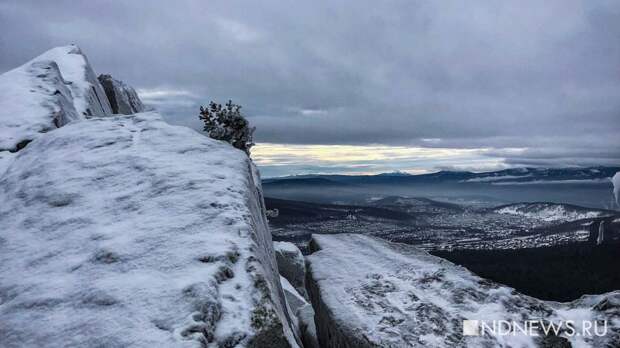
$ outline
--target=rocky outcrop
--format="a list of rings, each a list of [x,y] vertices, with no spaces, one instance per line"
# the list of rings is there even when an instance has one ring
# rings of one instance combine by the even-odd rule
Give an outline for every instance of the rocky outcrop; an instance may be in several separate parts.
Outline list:
[[[289,242],[274,242],[274,247],[279,273],[290,282],[297,291],[300,294],[307,300],[309,299],[306,291],[305,284],[306,270],[305,261],[302,253],[298,247],[294,244]]]
[[[52,50],[48,56],[69,56],[30,64],[1,78],[0,93],[12,98],[0,98],[0,109],[17,111],[7,123],[3,113],[0,124],[0,134],[19,134],[8,143],[15,147],[21,138],[32,140],[16,154],[0,163],[0,272],[0,346],[5,347],[105,346],[110,347],[298,347],[300,343],[293,326],[279,278],[271,237],[268,227],[258,172],[245,153],[186,128],[166,124],[155,111],[126,116],[109,116],[104,103],[96,110],[92,97],[102,97],[92,83],[86,60],[75,46]],[[53,123],[55,113],[61,111],[67,119],[58,130]],[[25,85],[2,90],[11,81]],[[91,93],[80,87],[88,83]],[[74,79],[81,74],[83,81]]]
[[[119,80],[114,79],[111,75],[106,75],[102,74],[97,78],[103,87],[109,101],[114,114],[123,114],[127,115],[145,111],[145,108],[136,91],[130,86]]]
[[[106,116],[112,114],[112,110],[103,89],[98,80],[86,56],[77,45],[70,45],[52,49],[46,52],[32,61],[37,62],[50,61],[57,64],[60,71],[65,82],[71,91],[74,106],[79,115],[87,118],[93,116]]]
[[[317,331],[321,347],[529,347],[562,347],[569,343],[574,347],[614,347],[620,345],[620,322],[619,291],[603,295],[587,296],[569,303],[544,302],[518,293],[514,290],[478,277],[463,268],[408,245],[392,243],[369,236],[346,234],[332,235],[313,235],[311,243],[312,254],[306,257],[308,267],[307,286],[316,314]],[[607,321],[608,334],[599,337],[595,335],[567,336],[564,331],[557,337],[540,332],[538,337],[519,334],[503,336],[464,336],[462,322],[466,320],[503,320],[521,322],[526,319],[559,321],[574,320]]]
[[[52,49],[22,66],[0,75],[0,100],[2,104],[0,110],[0,151],[20,151],[20,144],[33,140],[40,134],[92,115],[103,116],[111,114],[109,103],[85,56],[77,46],[66,46]]]

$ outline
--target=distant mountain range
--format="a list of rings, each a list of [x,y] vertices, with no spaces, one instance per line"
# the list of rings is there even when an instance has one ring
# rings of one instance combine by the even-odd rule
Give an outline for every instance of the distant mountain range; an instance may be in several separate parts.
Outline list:
[[[314,174],[264,179],[262,184],[273,187],[304,187],[320,185],[336,186],[347,185],[386,185],[422,183],[458,183],[504,185],[545,184],[601,184],[608,183],[615,173],[620,171],[620,167],[591,167],[587,168],[518,168],[489,172],[477,173],[465,171],[440,171],[435,173],[414,175],[401,172],[387,173],[375,175],[332,175]]]

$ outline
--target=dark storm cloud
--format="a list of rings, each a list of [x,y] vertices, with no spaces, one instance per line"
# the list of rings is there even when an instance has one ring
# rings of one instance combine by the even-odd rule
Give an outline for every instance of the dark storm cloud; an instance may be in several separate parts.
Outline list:
[[[199,128],[195,108],[211,99],[223,101],[230,98],[241,103],[257,128],[258,142],[309,144],[376,144],[491,149],[486,155],[506,159],[504,163],[518,165],[620,164],[620,4],[615,1],[536,1],[384,1],[315,2],[281,1],[242,2],[230,1],[130,1],[46,2],[13,1],[0,3],[0,70],[5,71],[20,64],[52,46],[75,42],[83,48],[98,72],[109,72],[141,89],[146,98],[174,122]]]

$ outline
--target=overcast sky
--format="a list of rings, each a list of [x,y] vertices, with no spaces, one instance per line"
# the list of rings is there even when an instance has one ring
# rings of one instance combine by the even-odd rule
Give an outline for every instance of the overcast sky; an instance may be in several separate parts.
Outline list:
[[[620,165],[620,2],[614,1],[242,1],[16,1],[0,1],[0,72],[20,65],[51,47],[75,42],[85,51],[97,73],[108,73],[138,88],[142,98],[162,112],[169,121],[201,129],[196,108],[212,99],[224,102],[229,98],[243,105],[245,113],[257,128],[255,158],[266,176],[319,172],[368,173],[397,170],[422,172],[448,168],[482,170],[519,166]]]

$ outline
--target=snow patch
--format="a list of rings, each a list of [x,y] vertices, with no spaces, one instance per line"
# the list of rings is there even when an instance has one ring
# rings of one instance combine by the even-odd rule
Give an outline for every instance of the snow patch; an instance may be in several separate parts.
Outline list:
[[[495,209],[495,212],[502,214],[520,215],[529,218],[548,222],[561,221],[573,221],[583,219],[600,217],[608,215],[601,211],[582,209],[577,209],[560,204],[546,203],[518,203]]]

